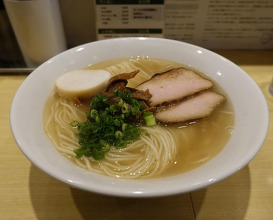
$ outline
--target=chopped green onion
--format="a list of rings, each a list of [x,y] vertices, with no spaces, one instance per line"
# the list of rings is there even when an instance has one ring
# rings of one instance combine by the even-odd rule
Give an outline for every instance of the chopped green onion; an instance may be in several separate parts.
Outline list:
[[[120,131],[118,129],[115,133],[115,137],[117,138],[121,138],[123,135],[124,134]]]
[[[95,119],[96,123],[100,123],[100,119],[98,115],[97,115]]]
[[[105,124],[107,125],[111,125],[113,120],[113,118],[109,115],[105,117]]]
[[[124,141],[121,141],[114,147],[119,148],[125,148],[127,145],[128,144]]]
[[[127,113],[128,111],[128,107],[126,103],[123,104],[121,109],[122,113]]]
[[[111,111],[113,112],[117,112],[117,109],[115,105],[111,105],[110,108]]]
[[[146,108],[145,107],[144,103],[140,103],[139,110],[142,111]]]
[[[90,153],[90,148],[85,148],[81,147],[81,148],[75,150],[74,153],[76,154],[76,158],[79,158],[86,154]]]
[[[144,112],[144,119],[146,126],[152,126],[156,125],[156,120],[152,112]]]
[[[98,114],[98,111],[96,109],[92,109],[90,112],[90,117],[92,118],[96,118]]]
[[[144,111],[143,114],[144,117],[148,116],[153,115],[153,112],[149,111]]]
[[[100,144],[103,146],[102,151],[102,152],[106,152],[110,150],[110,144],[104,141],[105,140],[100,140]]]
[[[138,107],[134,107],[132,108],[131,109],[131,113],[133,116],[137,115],[139,111]]]
[[[128,124],[127,123],[123,123],[122,126],[122,131],[124,132],[128,126]]]
[[[109,151],[110,149],[110,144],[109,143],[107,144],[102,148],[102,152],[104,152],[104,153]]]
[[[121,123],[118,119],[114,119],[113,122],[114,125],[118,127],[122,124]]]
[[[123,101],[121,97],[118,103],[118,106],[121,107],[123,106]]]
[[[78,127],[79,123],[77,120],[72,121],[70,124],[72,127]]]
[[[103,159],[104,157],[104,152],[101,151],[95,148],[94,148],[93,152],[92,156],[93,154],[94,159],[99,160]]]

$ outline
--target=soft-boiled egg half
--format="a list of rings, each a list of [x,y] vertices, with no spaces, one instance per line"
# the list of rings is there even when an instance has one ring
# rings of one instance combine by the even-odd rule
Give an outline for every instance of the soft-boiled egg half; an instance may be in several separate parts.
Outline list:
[[[89,98],[95,95],[106,87],[107,83],[111,77],[111,73],[105,70],[75,70],[77,71],[73,71],[66,73],[58,78],[56,81],[56,84],[57,90],[60,96],[67,98],[71,98],[75,97],[80,98],[86,99],[84,98]]]

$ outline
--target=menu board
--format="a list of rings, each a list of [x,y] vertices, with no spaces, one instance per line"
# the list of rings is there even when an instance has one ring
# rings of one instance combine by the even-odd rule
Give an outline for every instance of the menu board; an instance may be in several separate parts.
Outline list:
[[[164,0],[135,0],[131,1],[119,0],[96,0],[96,22],[97,40],[116,37],[136,36],[163,37],[183,41],[205,47],[211,49],[273,49],[273,0]]]
[[[98,40],[117,37],[140,36],[147,37],[151,36],[156,37],[164,37],[163,33],[164,25],[164,0],[133,0],[129,1],[121,0],[110,1],[106,0],[96,0],[96,24],[97,38]]]

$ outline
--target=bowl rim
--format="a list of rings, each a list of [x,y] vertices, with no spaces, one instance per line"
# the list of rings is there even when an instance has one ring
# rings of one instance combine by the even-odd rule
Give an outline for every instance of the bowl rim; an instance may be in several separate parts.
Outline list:
[[[230,176],[245,166],[254,158],[261,148],[266,138],[269,126],[269,112],[266,100],[263,94],[257,85],[251,77],[239,67],[231,61],[216,53],[201,47],[180,41],[158,38],[130,37],[125,38],[117,38],[92,42],[77,46],[61,53],[55,56],[38,67],[25,79],[16,92],[14,96],[10,110],[10,125],[12,133],[16,143],[24,155],[34,164],[40,169],[51,176],[73,187],[107,195],[126,197],[154,197],[178,194],[179,193],[184,193],[203,188],[220,181]],[[34,158],[26,149],[22,140],[17,139],[20,132],[17,127],[16,114],[18,111],[17,107],[18,100],[22,91],[27,89],[28,83],[31,83],[32,78],[38,76],[43,70],[45,68],[57,59],[68,54],[72,54],[82,48],[92,47],[92,45],[105,44],[114,44],[118,42],[129,42],[153,42],[173,44],[177,45],[178,44],[202,51],[202,53],[211,55],[221,60],[237,69],[240,74],[244,74],[244,76],[256,91],[257,95],[260,99],[260,104],[262,104],[264,126],[257,141],[255,149],[252,150],[242,162],[236,164],[236,169],[234,166],[227,172],[221,174],[214,178],[207,179],[207,181],[199,182],[185,188],[177,187],[172,187],[167,190],[163,190],[159,187],[153,190],[149,191],[144,190],[138,194],[136,191],[124,190],[115,191],[107,186],[102,186],[99,188],[90,188],[90,186],[83,184],[77,181],[72,181],[66,177],[59,176],[59,174],[48,168]],[[147,181],[155,183],[159,181],[157,179],[141,180],[123,180],[113,181],[117,184],[124,182],[147,184]],[[175,180],[179,179],[181,175],[177,175],[172,177],[160,178],[160,182],[165,184]],[[113,177],[103,177],[99,176],[102,180],[112,181]]]

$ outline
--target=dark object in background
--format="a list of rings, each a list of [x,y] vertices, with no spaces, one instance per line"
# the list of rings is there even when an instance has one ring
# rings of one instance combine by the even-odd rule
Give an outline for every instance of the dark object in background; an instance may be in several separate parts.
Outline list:
[[[0,68],[11,68],[22,67],[26,67],[26,65],[24,61],[13,31],[10,23],[2,0],[0,2]]]

